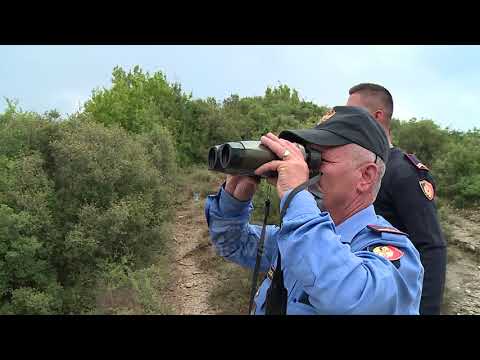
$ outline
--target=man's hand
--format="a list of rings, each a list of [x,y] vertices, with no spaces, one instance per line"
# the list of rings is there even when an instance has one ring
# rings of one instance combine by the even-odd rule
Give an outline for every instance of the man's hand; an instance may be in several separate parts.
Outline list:
[[[260,180],[253,177],[247,176],[237,176],[227,175],[227,178],[225,186],[225,190],[231,195],[235,198],[240,201],[246,201],[251,200],[257,189]]]
[[[261,166],[255,171],[256,176],[269,171],[275,171],[279,174],[277,178],[268,180],[270,183],[276,186],[280,200],[286,192],[300,185],[309,179],[309,171],[308,166],[304,159],[304,155],[301,151],[295,144],[280,138],[269,132],[267,135],[261,137],[261,143],[267,147],[283,160],[275,160]]]

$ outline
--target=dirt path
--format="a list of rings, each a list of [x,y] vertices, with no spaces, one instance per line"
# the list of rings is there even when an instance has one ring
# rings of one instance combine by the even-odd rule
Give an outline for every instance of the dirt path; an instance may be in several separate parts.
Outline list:
[[[211,292],[218,284],[218,279],[215,274],[210,272],[200,265],[204,262],[216,256],[212,247],[208,239],[208,229],[204,218],[203,209],[203,201],[200,200],[196,201],[192,199],[185,201],[177,211],[174,234],[174,238],[175,246],[173,252],[175,261],[171,275],[172,281],[168,287],[169,293],[167,296],[168,303],[172,305],[176,314],[217,314],[216,310],[211,308],[209,304],[208,297]]]
[[[448,255],[447,274],[443,314],[459,315],[465,315],[480,314],[480,215],[478,212],[452,211],[449,214],[450,225],[452,232],[448,246]]]
[[[444,300],[444,307],[442,313],[448,315],[480,315],[480,267],[478,257],[466,251],[460,247],[455,245],[450,245],[448,249],[448,258],[446,286]]]
[[[450,243],[455,245],[463,249],[468,252],[475,254],[480,255],[480,213],[477,212],[457,210],[458,211],[450,211],[449,218],[451,227],[453,231],[453,235]]]

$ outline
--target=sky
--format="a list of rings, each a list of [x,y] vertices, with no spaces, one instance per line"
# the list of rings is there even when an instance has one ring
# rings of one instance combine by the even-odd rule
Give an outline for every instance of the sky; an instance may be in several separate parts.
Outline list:
[[[6,110],[5,98],[17,100],[22,110],[42,113],[46,111],[56,109],[65,116],[81,109],[83,103],[90,98],[93,88],[110,88],[112,69],[117,65],[128,71],[137,65],[146,72],[162,71],[170,82],[179,82],[183,90],[197,98],[213,97],[220,101],[235,93],[242,97],[263,95],[268,86],[286,85],[297,90],[302,99],[324,106],[345,105],[348,95],[348,89],[357,83],[371,82],[383,85],[392,93],[394,101],[394,117],[404,120],[412,118],[431,119],[440,126],[463,131],[480,127],[480,46],[435,45],[380,45],[376,46],[356,45],[333,46],[329,45],[155,45],[58,45],[54,46],[40,45],[0,45],[0,114]]]

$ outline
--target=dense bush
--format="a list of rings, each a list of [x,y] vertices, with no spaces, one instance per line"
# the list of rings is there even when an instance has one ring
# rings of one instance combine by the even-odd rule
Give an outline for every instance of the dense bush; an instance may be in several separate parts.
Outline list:
[[[434,167],[440,187],[439,188],[439,194],[453,200],[458,207],[471,207],[480,205],[480,135],[478,131],[465,135],[461,141],[451,142],[446,152],[435,161]]]
[[[448,131],[441,128],[431,120],[420,120],[413,119],[403,122],[394,122],[395,125],[392,128],[393,143],[408,153],[415,153],[418,158],[426,165],[431,167],[436,159],[443,156],[448,145],[449,137]]]
[[[83,313],[94,309],[99,279],[103,277],[106,264],[126,264],[134,271],[150,265],[155,258],[162,254],[168,237],[168,225],[172,217],[172,196],[174,192],[176,167],[174,146],[169,132],[158,126],[152,127],[152,132],[136,136],[116,126],[106,128],[102,125],[91,121],[74,119],[60,123],[32,114],[11,111],[2,117],[0,124],[0,139],[10,141],[11,146],[0,146],[0,312],[5,313]]]
[[[452,200],[457,207],[473,207],[479,205],[480,195],[480,131],[476,129],[466,132],[455,131],[441,128],[431,120],[423,120],[411,119],[407,121],[394,120],[392,128],[393,143],[408,153],[415,153],[420,160],[430,168],[436,180],[438,194],[448,200]]]

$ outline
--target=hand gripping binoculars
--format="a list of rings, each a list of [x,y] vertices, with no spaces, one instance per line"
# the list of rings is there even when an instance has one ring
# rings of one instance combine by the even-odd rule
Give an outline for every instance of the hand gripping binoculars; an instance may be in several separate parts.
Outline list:
[[[209,170],[220,172],[233,175],[255,176],[254,171],[259,167],[264,164],[274,160],[280,160],[280,158],[269,149],[263,145],[258,141],[239,141],[237,142],[230,142],[214,146],[209,149],[208,158],[208,166]],[[321,161],[321,153],[317,150],[297,144],[304,155],[305,160],[310,170],[310,177],[314,176],[318,174]],[[276,177],[276,173],[269,172],[262,175],[262,177]]]

